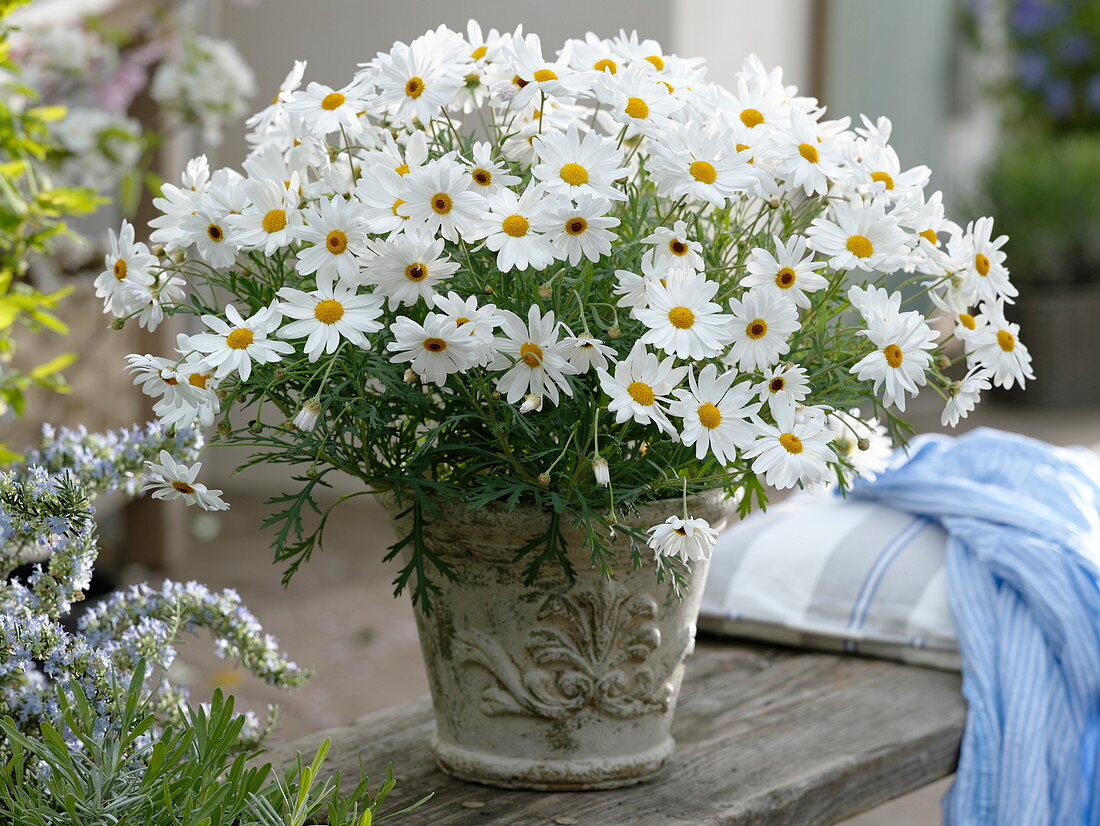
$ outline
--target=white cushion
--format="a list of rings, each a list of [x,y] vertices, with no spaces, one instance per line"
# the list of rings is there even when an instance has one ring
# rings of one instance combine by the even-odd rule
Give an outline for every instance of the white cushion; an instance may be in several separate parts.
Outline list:
[[[959,669],[957,642],[947,603],[944,564],[947,535],[937,524],[876,503],[849,501],[831,495],[798,497],[750,517],[726,530],[716,544],[698,626],[715,633],[808,648],[861,654],[948,669]]]

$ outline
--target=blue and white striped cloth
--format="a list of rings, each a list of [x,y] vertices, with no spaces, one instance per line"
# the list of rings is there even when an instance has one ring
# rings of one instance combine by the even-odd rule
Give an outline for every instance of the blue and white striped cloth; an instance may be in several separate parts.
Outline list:
[[[979,429],[956,439],[934,435],[917,439],[899,463],[873,481],[858,484],[851,496],[880,502],[939,523],[950,534],[947,555],[948,600],[957,629],[968,712],[957,777],[943,803],[947,826],[1100,826],[1100,459],[1085,450],[1053,447],[1021,436]]]

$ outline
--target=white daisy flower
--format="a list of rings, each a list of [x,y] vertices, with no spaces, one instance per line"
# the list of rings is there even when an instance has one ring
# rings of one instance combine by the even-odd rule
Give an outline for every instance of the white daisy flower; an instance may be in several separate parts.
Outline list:
[[[409,317],[399,317],[389,328],[395,340],[387,344],[387,350],[392,351],[391,361],[395,363],[409,363],[410,368],[424,381],[442,386],[450,374],[463,372],[479,364],[482,356],[480,343],[468,333],[456,326],[453,319],[441,313],[429,313],[421,325]]]
[[[533,177],[544,183],[546,191],[574,199],[583,194],[598,196],[612,200],[626,200],[626,194],[615,186],[615,182],[627,176],[629,171],[621,166],[622,160],[621,152],[613,141],[593,131],[586,132],[582,137],[575,125],[570,125],[567,130],[546,132],[534,138],[533,145],[537,159],[531,170]]]
[[[307,61],[296,60],[273,96],[269,105],[251,116],[244,122],[251,131],[248,137],[250,143],[255,142],[271,129],[284,110],[284,105],[291,100],[300,87],[307,67]]]
[[[669,270],[674,269],[700,271],[705,269],[701,243],[690,239],[687,232],[687,224],[683,221],[677,221],[671,228],[659,227],[651,234],[642,239],[643,243],[652,246],[653,265],[656,270]]]
[[[227,170],[219,170],[214,176],[215,181],[222,179],[222,186],[216,187],[212,185],[210,191],[182,221],[180,225],[181,237],[187,242],[187,246],[194,244],[201,258],[215,269],[229,269],[236,261],[238,248],[230,239],[231,229],[227,220],[230,215],[242,212],[248,205],[243,179],[239,175],[223,176],[218,174]]]
[[[833,435],[828,427],[826,415],[806,415],[798,417],[793,408],[782,408],[774,414],[776,424],[758,423],[758,437],[743,453],[746,458],[753,460],[752,468],[754,472],[763,476],[766,483],[779,489],[790,488],[799,483],[810,487],[824,480],[829,474],[828,462],[836,461],[836,456],[829,444]]]
[[[763,370],[763,379],[755,388],[761,399],[767,402],[769,408],[774,416],[778,408],[793,408],[807,397],[810,391],[806,371],[802,367],[791,364],[780,364],[774,367]]]
[[[1006,321],[1003,306],[986,304],[982,306],[986,323],[978,327],[968,339],[967,366],[980,366],[984,368],[995,385],[1008,389],[1017,384],[1022,388],[1027,380],[1034,380],[1029,351],[1019,339],[1019,325]]]
[[[608,359],[615,357],[615,351],[601,340],[583,332],[580,336],[569,335],[563,339],[563,351],[566,355],[568,361],[578,375],[586,373],[592,369],[601,370],[606,370],[609,363]]]
[[[161,187],[161,196],[153,199],[152,204],[159,214],[149,221],[149,226],[154,229],[149,238],[153,243],[164,245],[167,250],[185,249],[190,242],[181,230],[181,224],[187,216],[191,215],[199,203],[199,196],[206,191],[210,178],[209,164],[206,155],[201,155],[189,161],[185,168],[180,186],[165,182]]]
[[[864,478],[873,478],[888,466],[893,454],[893,447],[885,429],[875,418],[863,420],[858,409],[845,413],[834,411],[827,416],[828,425],[833,434],[832,448],[839,458],[847,460],[856,476]]]
[[[922,195],[923,189],[930,179],[931,171],[927,166],[921,165],[903,171],[898,157],[894,149],[888,145],[874,141],[860,140],[856,144],[852,165],[858,174],[854,181],[872,196],[881,196],[892,202],[907,201],[916,195]]]
[[[422,300],[430,304],[435,296],[437,286],[456,272],[459,266],[443,254],[444,240],[419,232],[406,232],[377,242],[373,245],[374,255],[367,263],[363,272],[365,282],[376,286],[378,292],[388,297],[390,307],[411,306]]]
[[[615,364],[613,375],[606,370],[597,370],[601,387],[611,400],[607,409],[615,415],[616,423],[622,423],[632,419],[643,425],[652,423],[669,435],[677,436],[676,430],[667,417],[666,405],[669,400],[668,396],[688,372],[688,367],[675,367],[675,358],[670,356],[662,361],[654,354],[649,352],[641,342],[636,342],[627,358]]]
[[[565,259],[573,266],[577,266],[583,258],[597,263],[602,257],[610,254],[616,234],[610,230],[620,225],[620,220],[607,214],[611,208],[611,202],[604,198],[584,194],[577,197],[574,203],[559,206],[550,217],[549,241],[558,249],[558,257]]]
[[[176,368],[177,384],[173,386],[172,391],[164,394],[153,406],[154,415],[166,426],[178,428],[197,426],[208,427],[212,425],[214,418],[220,411],[220,401],[217,394],[218,382],[211,367],[202,361],[190,358]],[[188,336],[179,334],[180,352],[185,353],[191,350]]]
[[[457,292],[451,292],[445,296],[437,295],[432,299],[434,306],[464,334],[472,338],[478,343],[479,364],[485,363],[492,357],[494,350],[494,332],[502,322],[502,317],[495,304],[478,305],[476,297],[472,296],[461,298]]]
[[[153,284],[132,284],[123,282],[124,295],[131,312],[137,312],[138,325],[152,332],[157,329],[165,317],[163,305],[179,302],[184,296],[185,279],[163,272]]]
[[[510,99],[511,108],[518,109],[537,104],[541,95],[561,101],[571,102],[589,90],[595,74],[590,72],[580,72],[570,67],[570,49],[568,42],[556,61],[547,61],[543,56],[540,38],[537,34],[530,33],[524,36],[514,35],[504,39],[497,61],[513,72],[520,82],[513,85],[518,87]]]
[[[683,518],[673,515],[664,522],[648,529],[647,545],[654,550],[656,557],[675,557],[686,563],[709,559],[713,548],[719,537],[718,531],[712,528],[707,520],[700,518]]]
[[[784,129],[774,133],[775,162],[777,175],[785,180],[789,188],[801,188],[806,196],[823,196],[827,194],[831,183],[843,180],[851,174],[844,167],[843,147],[823,125],[817,122],[804,112],[792,110],[790,114],[790,124]]]
[[[798,313],[793,303],[786,300],[774,291],[754,289],[744,294],[741,299],[730,299],[729,305],[733,314],[730,330],[732,345],[725,358],[727,364],[736,364],[741,370],[759,370],[775,364],[790,348],[788,338],[799,328]]]
[[[667,85],[657,80],[652,73],[639,66],[633,66],[613,74],[604,72],[599,75],[594,87],[594,93],[602,112],[608,112],[613,121],[647,134],[665,125],[673,114],[683,106],[683,101],[673,96]]]
[[[954,427],[974,409],[980,400],[981,393],[991,387],[989,376],[985,368],[980,366],[970,369],[962,379],[951,383],[947,389],[949,397],[941,416],[941,424],[946,427]]]
[[[811,305],[808,293],[820,290],[828,285],[828,280],[815,271],[825,266],[825,262],[815,262],[813,252],[807,253],[806,239],[801,236],[794,236],[785,241],[774,235],[775,253],[762,248],[753,249],[746,267],[749,274],[740,280],[743,287],[773,291],[790,300],[798,307],[807,308]]]
[[[848,289],[848,298],[853,307],[861,314],[867,325],[886,324],[895,320],[900,316],[900,309],[902,298],[900,292],[889,292],[881,287],[854,285]]]
[[[495,347],[497,354],[489,368],[496,370],[507,370],[498,380],[496,386],[510,404],[514,404],[526,395],[531,394],[547,398],[555,405],[559,403],[559,391],[571,397],[574,392],[566,376],[576,373],[568,360],[568,349],[559,339],[558,324],[552,311],[542,314],[536,305],[531,305],[526,323],[514,313],[505,311],[502,316],[502,336],[497,337]]]
[[[109,228],[108,251],[104,259],[105,269],[94,281],[96,296],[104,299],[104,312],[121,318],[134,309],[132,294],[127,292],[127,288],[147,288],[157,280],[150,270],[157,265],[157,258],[150,253],[146,244],[135,241],[134,226],[124,219],[117,235]]]
[[[280,361],[282,357],[293,352],[293,347],[289,343],[270,337],[282,320],[277,306],[265,307],[247,319],[242,318],[236,307],[231,304],[225,307],[226,321],[216,316],[204,315],[201,319],[211,332],[196,334],[188,338],[190,348],[204,354],[203,360],[215,370],[215,376],[220,379],[237,371],[244,381],[250,377],[253,360],[262,364]]]
[[[400,213],[399,209],[405,204],[404,198],[408,195],[402,174],[388,167],[379,164],[372,167],[361,176],[354,189],[354,196],[362,207],[362,215],[366,229],[374,234],[387,234],[401,231],[409,222],[409,215]]]
[[[615,270],[616,282],[612,289],[614,294],[619,296],[617,306],[630,309],[630,316],[634,317],[636,311],[648,305],[649,297],[649,292],[652,288],[661,284],[661,276],[653,272],[651,264],[643,259],[643,274],[639,275],[625,270]]]
[[[316,290],[308,292],[289,287],[280,288],[276,293],[282,300],[278,306],[284,317],[294,320],[279,329],[279,337],[287,339],[307,339],[302,349],[311,363],[317,361],[323,353],[333,354],[344,339],[359,347],[368,347],[368,341],[365,334],[379,331],[383,325],[377,320],[382,313],[383,297],[371,293],[357,294],[353,287],[320,279]]]
[[[597,457],[592,460],[592,468],[594,477],[597,484],[606,487],[610,486],[611,479],[609,465],[606,459],[602,457]]]
[[[453,60],[441,59],[431,53],[427,44],[408,45],[398,42],[388,53],[380,54],[370,67],[374,70],[368,76],[377,88],[378,95],[371,101],[372,106],[388,108],[395,118],[410,124],[417,120],[425,126],[438,115],[441,109],[451,103],[463,85],[462,64]]]
[[[509,189],[502,189],[487,198],[487,209],[482,215],[478,236],[484,238],[486,247],[497,254],[497,266],[503,272],[528,269],[543,270],[556,260],[558,254],[545,235],[552,227],[550,213],[554,205],[553,201],[547,198],[538,186],[530,185],[520,197]]]
[[[926,373],[932,362],[932,356],[928,351],[934,348],[937,335],[925,322],[924,317],[919,312],[905,312],[883,323],[877,321],[860,333],[871,341],[876,347],[849,370],[862,381],[873,380],[875,393],[882,392],[884,404],[896,406],[901,412],[905,410],[907,394],[916,395],[926,382]]]
[[[904,268],[908,260],[909,250],[906,233],[901,229],[896,217],[885,212],[885,203],[880,200],[866,202],[854,197],[850,202],[839,201],[831,204],[827,214],[814,219],[807,233],[810,247],[829,258],[829,266],[840,271],[856,269],[890,273]]]
[[[615,53],[620,56],[621,62],[628,66],[636,66],[650,72],[659,72],[664,70],[666,66],[666,59],[659,41],[651,39],[640,39],[636,31],[632,31],[628,33],[624,30],[620,30],[619,34],[611,39],[611,45]]]
[[[319,417],[322,411],[322,407],[319,399],[314,398],[309,400],[304,403],[292,421],[293,428],[303,432],[310,432],[315,428]]]
[[[298,176],[294,172],[288,186],[276,180],[249,179],[245,185],[250,205],[242,213],[227,216],[231,232],[229,240],[240,248],[262,250],[267,256],[297,240],[303,221],[299,206],[300,202]]]
[[[721,209],[730,197],[756,188],[760,181],[759,173],[749,161],[732,147],[729,134],[724,130],[712,127],[707,128],[695,122],[684,125],[676,125],[655,136],[649,146],[650,152],[646,165],[661,195],[673,199],[687,198],[693,201],[703,201]]]
[[[189,392],[189,386],[178,370],[176,363],[171,360],[146,354],[130,354],[125,357],[127,365],[126,370],[134,376],[133,384],[140,387],[143,394],[155,398],[178,392],[183,393]]]
[[[718,356],[731,341],[730,327],[733,317],[722,312],[721,306],[711,300],[717,292],[719,284],[694,273],[671,273],[663,285],[659,282],[646,289],[647,305],[634,311],[635,317],[649,328],[639,340],[644,344],[651,344],[661,351],[675,355],[683,359],[704,359]]]
[[[570,66],[579,71],[585,71],[606,72],[612,74],[618,73],[622,57],[614,48],[612,41],[601,38],[589,31],[583,40],[575,39],[568,41],[570,45]]]
[[[198,504],[203,510],[216,511],[229,509],[229,505],[221,499],[222,490],[211,490],[196,480],[202,465],[197,463],[189,467],[176,461],[166,450],[161,450],[159,457],[159,464],[151,461],[146,462],[147,473],[149,481],[143,486],[142,492],[150,492],[153,498],[164,500],[182,498],[187,506]]]
[[[450,241],[471,236],[475,230],[486,203],[485,198],[470,189],[473,182],[462,165],[450,158],[445,157],[430,162],[422,167],[412,170],[404,180],[403,195],[405,202],[396,207],[398,215],[407,216],[428,234],[439,235]]]
[[[684,425],[680,438],[686,446],[695,446],[697,459],[702,460],[710,453],[723,466],[734,460],[738,448],[743,449],[753,442],[757,432],[748,420],[757,414],[761,406],[760,402],[752,402],[756,392],[748,382],[732,385],[738,374],[729,370],[719,376],[715,364],[707,364],[698,375],[688,372],[689,388],[674,390],[675,400],[669,407],[669,414],[683,419]]]
[[[522,181],[520,177],[510,173],[506,165],[492,157],[493,151],[493,145],[488,142],[475,142],[472,149],[472,161],[469,165],[469,174],[475,191],[487,196],[503,187],[510,187]]]
[[[303,275],[316,274],[318,280],[339,278],[349,282],[355,282],[359,275],[360,261],[369,251],[362,208],[358,202],[350,202],[340,196],[334,196],[316,202],[306,209],[303,216],[306,224],[298,233],[299,239],[308,245],[297,252],[297,271]]]
[[[367,100],[361,96],[359,88],[354,85],[337,90],[319,83],[311,82],[304,91],[296,92],[285,105],[286,110],[300,116],[311,131],[318,136],[324,136],[341,129],[345,130],[349,135],[358,135],[363,128],[358,115],[367,108]]]
[[[952,238],[948,246],[948,253],[951,260],[951,268],[962,275],[962,290],[982,301],[993,302],[1004,301],[1010,303],[1019,293],[1009,280],[1009,272],[1004,263],[1006,256],[1001,247],[1009,240],[1005,234],[992,239],[993,218],[985,217],[969,224],[964,234]]]

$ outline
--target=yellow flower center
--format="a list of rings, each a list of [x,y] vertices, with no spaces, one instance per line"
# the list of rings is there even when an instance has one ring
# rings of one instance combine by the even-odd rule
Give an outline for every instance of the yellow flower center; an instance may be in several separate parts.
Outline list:
[[[632,118],[643,119],[649,116],[650,110],[648,105],[645,100],[637,97],[629,97],[625,109],[625,113]]]
[[[411,171],[410,167],[407,163],[403,163],[396,167],[395,167],[394,171],[401,176],[403,176],[407,174]]]
[[[398,214],[398,208],[403,205],[405,201],[401,199],[396,199],[393,204],[391,208],[392,213],[396,217],[407,218],[407,216],[402,216]]]
[[[588,223],[586,219],[580,216],[576,216],[566,221],[564,228],[567,234],[575,236],[582,234],[588,229]]]
[[[755,340],[761,339],[766,335],[768,328],[768,324],[764,319],[758,318],[750,322],[746,327],[746,332],[749,337]]]
[[[471,319],[464,317],[459,317],[455,319],[456,327],[460,327],[466,324],[471,322]]]
[[[195,492],[194,488],[186,482],[176,480],[171,482],[171,486],[177,491],[182,494],[189,495]]]
[[[224,239],[224,230],[218,225],[213,223],[207,226],[206,234],[211,241],[220,242]]]
[[[206,389],[210,374],[205,374],[196,372],[189,375],[188,378],[189,385],[202,389]]]
[[[975,254],[974,266],[978,273],[984,277],[988,275],[991,265],[990,259],[982,253]]]
[[[484,57],[487,53],[488,49],[487,45],[481,45],[474,49],[471,53],[470,57],[474,60],[478,60]]]
[[[262,220],[262,229],[269,234],[281,231],[286,228],[287,224],[286,212],[282,209],[272,209],[265,214]]]
[[[846,243],[846,249],[858,258],[862,259],[870,257],[874,252],[874,248],[872,242],[865,236],[856,234],[849,237]]]
[[[405,93],[407,97],[415,99],[420,97],[425,89],[425,84],[422,78],[418,76],[414,76],[407,81],[405,88]]]
[[[426,265],[421,262],[415,262],[408,265],[405,270],[405,274],[408,279],[415,282],[419,282],[425,279],[428,274],[428,269]]]
[[[938,235],[934,229],[926,229],[918,234],[923,237],[935,246],[938,246]]]
[[[637,403],[644,406],[650,406],[654,404],[655,400],[655,395],[652,388],[646,383],[639,381],[634,381],[627,386],[627,390],[632,399]]]
[[[172,386],[177,386],[179,382],[177,379],[169,375],[165,375],[165,373],[162,369],[159,374],[161,378],[167,385]]]
[[[530,225],[527,219],[523,215],[514,214],[504,218],[501,225],[504,232],[508,235],[515,238],[524,237],[529,231]]]
[[[244,328],[237,328],[230,332],[226,337],[226,343],[231,349],[240,350],[244,350],[252,344],[255,336],[251,330]]]
[[[343,305],[337,301],[329,299],[321,301],[315,306],[314,313],[316,319],[322,323],[328,325],[334,324],[342,318],[345,312]]]
[[[887,364],[892,368],[899,368],[903,362],[904,357],[903,352],[896,344],[891,344],[885,347],[883,351]]]
[[[966,313],[960,313],[958,317],[960,323],[966,328],[970,330],[976,330],[976,321],[972,314]]]
[[[746,108],[740,112],[740,119],[745,126],[751,128],[765,122],[764,115],[758,110],[754,108]]]
[[[120,258],[116,260],[113,266],[113,273],[115,278],[120,281],[126,278],[128,270],[127,262],[124,259]]]
[[[877,171],[872,173],[870,177],[874,181],[883,183],[886,190],[894,190],[894,182],[892,178],[887,172]]]
[[[615,61],[608,59],[603,59],[596,61],[593,65],[593,69],[597,71],[607,71],[613,74],[617,74],[617,64]]]
[[[1002,350],[1006,352],[1012,352],[1016,345],[1016,339],[1011,333],[1006,330],[999,330],[997,333],[997,341]]]
[[[780,434],[779,439],[780,444],[791,454],[800,454],[803,450],[803,445],[802,441],[799,437],[792,433],[787,432]]]
[[[347,248],[347,236],[342,230],[333,230],[326,236],[326,247],[330,253],[335,255],[342,254]]]
[[[717,406],[711,403],[705,403],[698,407],[697,414],[701,424],[708,429],[713,429],[718,427],[722,420],[722,416]]]
[[[521,347],[519,351],[521,361],[529,367],[534,368],[541,366],[543,357],[543,349],[533,342],[525,342]]]
[[[585,167],[577,163],[570,162],[562,166],[560,170],[560,178],[568,184],[572,186],[576,186],[588,183],[589,177],[588,172]]]
[[[688,244],[680,239],[673,239],[668,246],[671,253],[677,256],[684,256],[689,250]]]
[[[820,158],[818,148],[812,144],[803,142],[799,144],[798,150],[800,155],[806,160],[811,163],[817,163]]]
[[[643,58],[648,62],[649,62],[658,70],[663,70],[665,65],[663,58],[659,55],[653,55]]]
[[[781,392],[785,387],[785,379],[782,377],[775,377],[769,381],[769,385],[768,385],[770,392],[775,393]]]
[[[689,329],[695,324],[695,313],[689,308],[682,306],[677,306],[668,311],[668,317],[671,324],[678,329]]]
[[[717,177],[717,172],[715,168],[710,162],[697,160],[691,163],[689,167],[689,172],[694,179],[705,184],[713,184]]]
[[[492,182],[492,175],[489,171],[479,167],[475,169],[471,172],[471,177],[473,178],[474,182],[481,186],[489,186]]]
[[[537,82],[545,82],[559,79],[558,78],[555,72],[549,69],[539,69],[534,72],[533,79]]]
[[[781,289],[789,289],[796,283],[796,275],[792,268],[785,267],[779,270],[775,278],[775,284]]]
[[[423,342],[423,347],[430,352],[437,353],[444,351],[448,345],[445,340],[435,337],[428,337]]]
[[[528,82],[517,75],[514,75],[512,79],[512,83],[518,87],[522,88],[529,84]]]
[[[432,196],[431,205],[434,212],[441,215],[449,214],[453,207],[453,200],[447,193],[439,192]]]

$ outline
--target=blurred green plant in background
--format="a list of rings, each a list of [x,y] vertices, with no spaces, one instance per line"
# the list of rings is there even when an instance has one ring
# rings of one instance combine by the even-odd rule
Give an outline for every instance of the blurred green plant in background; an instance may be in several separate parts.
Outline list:
[[[50,124],[65,115],[63,107],[16,107],[12,100],[33,95],[33,91],[9,81],[0,88],[0,415],[23,413],[25,391],[33,385],[64,393],[69,389],[61,373],[77,356],[72,353],[63,354],[24,371],[10,366],[15,347],[13,335],[18,326],[65,335],[68,329],[54,311],[68,290],[43,293],[23,280],[31,253],[49,251],[52,240],[67,231],[65,218],[92,213],[104,200],[88,188],[53,187],[44,169],[57,149],[50,137]],[[18,69],[9,57],[7,46],[9,30],[3,20],[22,0],[0,0],[0,68],[6,76],[17,77]],[[11,452],[0,443],[0,462],[13,458]]]

